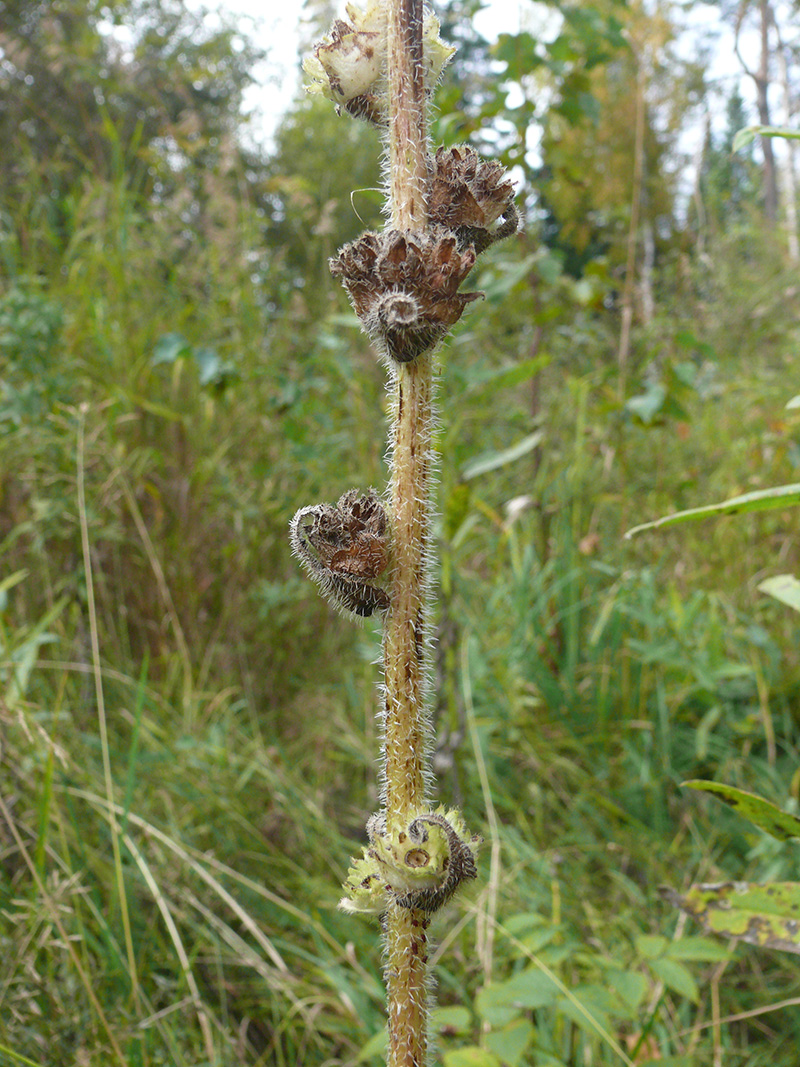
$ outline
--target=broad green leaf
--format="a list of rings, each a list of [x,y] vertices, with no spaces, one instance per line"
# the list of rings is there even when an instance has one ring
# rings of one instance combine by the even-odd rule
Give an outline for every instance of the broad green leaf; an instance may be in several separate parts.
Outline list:
[[[494,1027],[506,1026],[523,1011],[547,1006],[555,1002],[560,993],[559,989],[550,977],[538,968],[533,966],[501,983],[491,983],[478,993],[475,1003],[476,1009],[482,1018]]]
[[[209,347],[200,347],[194,351],[195,358],[198,368],[200,385],[203,386],[219,381],[223,364],[215,350]]]
[[[774,576],[763,581],[758,585],[758,589],[797,611],[800,612],[800,580],[788,574]]]
[[[444,1067],[502,1067],[501,1061],[494,1053],[475,1046],[471,1046],[445,1053],[442,1062]]]
[[[489,374],[476,381],[471,382],[468,390],[469,394],[479,393],[483,396],[490,396],[504,388],[515,386],[529,380],[551,362],[551,356],[545,352],[512,366],[492,370]]]
[[[646,959],[653,959],[663,956],[669,948],[670,942],[667,938],[660,935],[641,935],[636,938],[636,947],[639,954]]]
[[[712,933],[742,940],[753,945],[800,954],[800,883],[773,883],[762,885],[739,882],[694,885],[684,895],[668,889],[665,894],[672,903],[688,913]]]
[[[761,797],[722,783],[700,780],[692,780],[681,783],[687,787],[712,794],[731,807],[740,815],[779,840],[785,841],[800,837],[800,818],[783,811],[775,805]]]
[[[606,976],[609,985],[618,995],[622,1001],[632,1012],[636,1011],[646,996],[648,988],[648,982],[644,975],[635,971],[609,971]]]
[[[723,515],[734,515],[800,505],[800,482],[787,485],[756,491],[733,498],[725,502],[686,510],[639,525],[627,531],[624,538],[629,539],[643,531],[676,525],[686,522],[699,520],[710,516]]]
[[[439,1033],[462,1034],[468,1031],[472,1022],[472,1017],[470,1012],[467,1008],[458,1006],[436,1008],[431,1014],[431,1026],[433,1031]]]
[[[195,350],[194,354],[199,374],[199,382],[201,386],[216,385],[222,385],[226,380],[236,377],[238,373],[237,367],[230,361],[222,361],[214,349],[207,347],[200,347]]]
[[[565,1015],[570,1018],[585,1032],[608,1039],[613,1032],[613,1027],[610,1016],[617,1006],[609,990],[597,984],[588,984],[570,989],[569,996],[560,996],[557,1007]]]
[[[776,137],[791,139],[800,139],[800,131],[790,128],[759,125],[751,125],[738,131],[733,140],[731,152],[735,152],[753,142],[757,136]]]
[[[699,991],[696,983],[691,973],[685,965],[677,961],[666,957],[662,957],[649,962],[650,967],[654,973],[663,983],[667,987],[695,1003],[699,1001]]]
[[[625,404],[625,409],[638,418],[646,425],[650,424],[663,407],[666,399],[666,390],[662,384],[656,382],[643,394],[628,399]]]
[[[163,364],[172,364],[179,358],[189,356],[191,349],[188,342],[180,333],[168,333],[159,338],[154,348],[150,362],[152,366]]]
[[[722,962],[732,958],[732,953],[722,944],[709,938],[701,936],[688,936],[672,942],[666,954],[668,958],[685,961],[700,962]]]
[[[504,450],[485,453],[477,457],[465,465],[460,475],[465,482],[478,476],[514,462],[532,451],[542,442],[544,435],[542,431],[536,431],[509,448]]]
[[[494,263],[491,270],[485,271],[480,277],[477,284],[489,302],[495,302],[505,298],[512,289],[526,278],[537,263],[538,256],[534,253],[520,261],[512,260],[499,261]]]
[[[379,1056],[384,1060],[388,1042],[388,1030],[384,1027],[364,1044],[358,1054],[355,1062],[360,1063]]]
[[[533,1025],[525,1018],[519,1018],[500,1030],[492,1031],[486,1035],[485,1042],[487,1049],[497,1055],[504,1065],[508,1067],[515,1067],[523,1061],[523,1057],[529,1045],[534,1033]]]

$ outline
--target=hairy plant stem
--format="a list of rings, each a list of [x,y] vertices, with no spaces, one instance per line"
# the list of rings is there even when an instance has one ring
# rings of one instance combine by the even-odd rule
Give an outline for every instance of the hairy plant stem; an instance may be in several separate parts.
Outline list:
[[[426,755],[429,728],[425,693],[428,553],[433,385],[431,352],[394,368],[391,501],[393,557],[391,605],[384,630],[385,732],[385,794],[387,825],[400,827],[423,808],[426,797]],[[422,0],[388,0],[389,164],[389,204],[392,229],[423,231],[427,224],[425,195],[427,179],[425,96],[422,57]],[[389,1035],[388,1067],[424,1067],[427,1044],[427,917],[423,911],[391,904],[386,915],[386,971]]]

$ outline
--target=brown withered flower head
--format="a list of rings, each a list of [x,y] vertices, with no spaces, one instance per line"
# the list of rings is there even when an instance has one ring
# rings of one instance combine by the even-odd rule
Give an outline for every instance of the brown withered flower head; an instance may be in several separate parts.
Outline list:
[[[331,273],[341,278],[364,328],[381,350],[399,363],[410,362],[440,341],[460,317],[466,305],[479,297],[479,293],[458,293],[459,287],[475,264],[475,251],[470,247],[460,248],[457,235],[437,226],[429,232],[389,230],[381,233],[367,232],[355,241],[343,247],[330,263]]]
[[[290,526],[290,538],[293,551],[327,598],[340,609],[364,617],[389,608],[389,598],[385,590],[375,584],[387,569],[389,560],[388,551],[387,517],[375,491],[371,489],[363,495],[356,490],[345,492],[336,505],[320,504],[298,510]]]
[[[456,232],[460,249],[473,245],[477,256],[496,241],[512,235],[518,230],[520,220],[514,201],[514,188],[501,164],[495,161],[483,161],[472,147],[461,145],[447,149],[440,147],[431,161],[428,198],[428,211],[430,222]]]

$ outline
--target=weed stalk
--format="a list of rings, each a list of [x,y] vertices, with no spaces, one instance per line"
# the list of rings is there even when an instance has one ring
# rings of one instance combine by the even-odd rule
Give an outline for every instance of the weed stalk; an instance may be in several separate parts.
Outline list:
[[[369,843],[348,873],[344,910],[379,915],[384,933],[389,1036],[388,1067],[422,1067],[427,1062],[429,986],[426,937],[431,916],[451,899],[461,883],[477,876],[475,856],[480,839],[468,833],[458,811],[431,807],[428,757],[432,744],[428,697],[431,576],[430,518],[432,493],[435,349],[469,304],[481,294],[458,292],[482,250],[518,229],[512,187],[499,164],[483,162],[467,145],[429,153],[426,126],[427,99],[453,52],[438,38],[438,21],[420,0],[369,0],[364,12],[351,4],[304,65],[317,90],[343,110],[383,127],[387,146],[387,229],[364,234],[330,261],[333,274],[341,278],[363,326],[389,369],[391,395],[390,480],[385,511],[375,491],[345,493],[335,505],[320,504],[300,509],[290,524],[292,549],[323,593],[344,613],[361,617],[379,613],[383,616],[383,807],[367,823]]]

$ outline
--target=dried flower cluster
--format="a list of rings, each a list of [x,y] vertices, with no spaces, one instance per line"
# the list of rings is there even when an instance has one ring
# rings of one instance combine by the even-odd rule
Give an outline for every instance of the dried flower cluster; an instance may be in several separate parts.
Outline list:
[[[447,230],[442,229],[426,233],[417,233],[389,230],[380,234],[369,232],[343,248],[331,264],[332,274],[341,277],[364,328],[381,351],[400,363],[409,362],[438,343],[461,315],[466,304],[478,298],[478,293],[461,294],[457,291],[475,263],[475,254],[471,248],[459,252],[457,238]]]
[[[513,200],[514,193],[513,186],[501,164],[495,161],[482,161],[475,150],[468,146],[456,146],[449,149],[439,147],[432,160],[428,199],[428,215],[431,224],[445,227],[457,235],[460,247],[473,247],[477,256],[497,241],[513,235],[519,227],[519,216]],[[500,217],[504,220],[499,226],[493,226]]]
[[[341,903],[342,910],[370,914],[383,914],[391,898],[400,907],[417,909],[432,915],[449,901],[463,882],[477,877],[475,857],[482,838],[469,834],[458,811],[440,809],[414,817],[405,828],[389,832],[385,812],[373,815],[367,825],[369,843],[361,859],[354,861],[345,884],[347,895]]]
[[[290,540],[294,552],[323,593],[337,608],[361,617],[389,608],[389,599],[385,590],[374,584],[388,568],[388,546],[386,514],[374,490],[370,489],[364,496],[353,490],[346,492],[335,506],[321,504],[301,509],[293,518],[290,528]]]
[[[389,230],[379,234],[368,232],[344,248],[329,262],[333,274],[341,278],[364,328],[381,353],[400,363],[410,362],[439,343],[461,316],[467,304],[479,298],[481,293],[459,293],[459,287],[474,266],[477,256],[497,241],[516,232],[520,220],[513,202],[513,187],[500,163],[482,162],[472,147],[460,146],[447,150],[440,148],[429,162],[429,177],[426,201],[431,228],[424,233]]]
[[[384,126],[387,120],[388,98],[386,75],[387,31],[386,5],[380,0],[369,0],[364,11],[351,3],[346,6],[347,21],[338,18],[333,24],[330,34],[315,47],[314,54],[304,59],[304,70],[312,80],[310,91],[323,95],[355,117],[364,119],[378,126]],[[439,36],[439,23],[431,11],[426,9],[423,24],[423,62],[426,93],[432,93],[444,68],[454,53],[454,48],[446,46]]]

